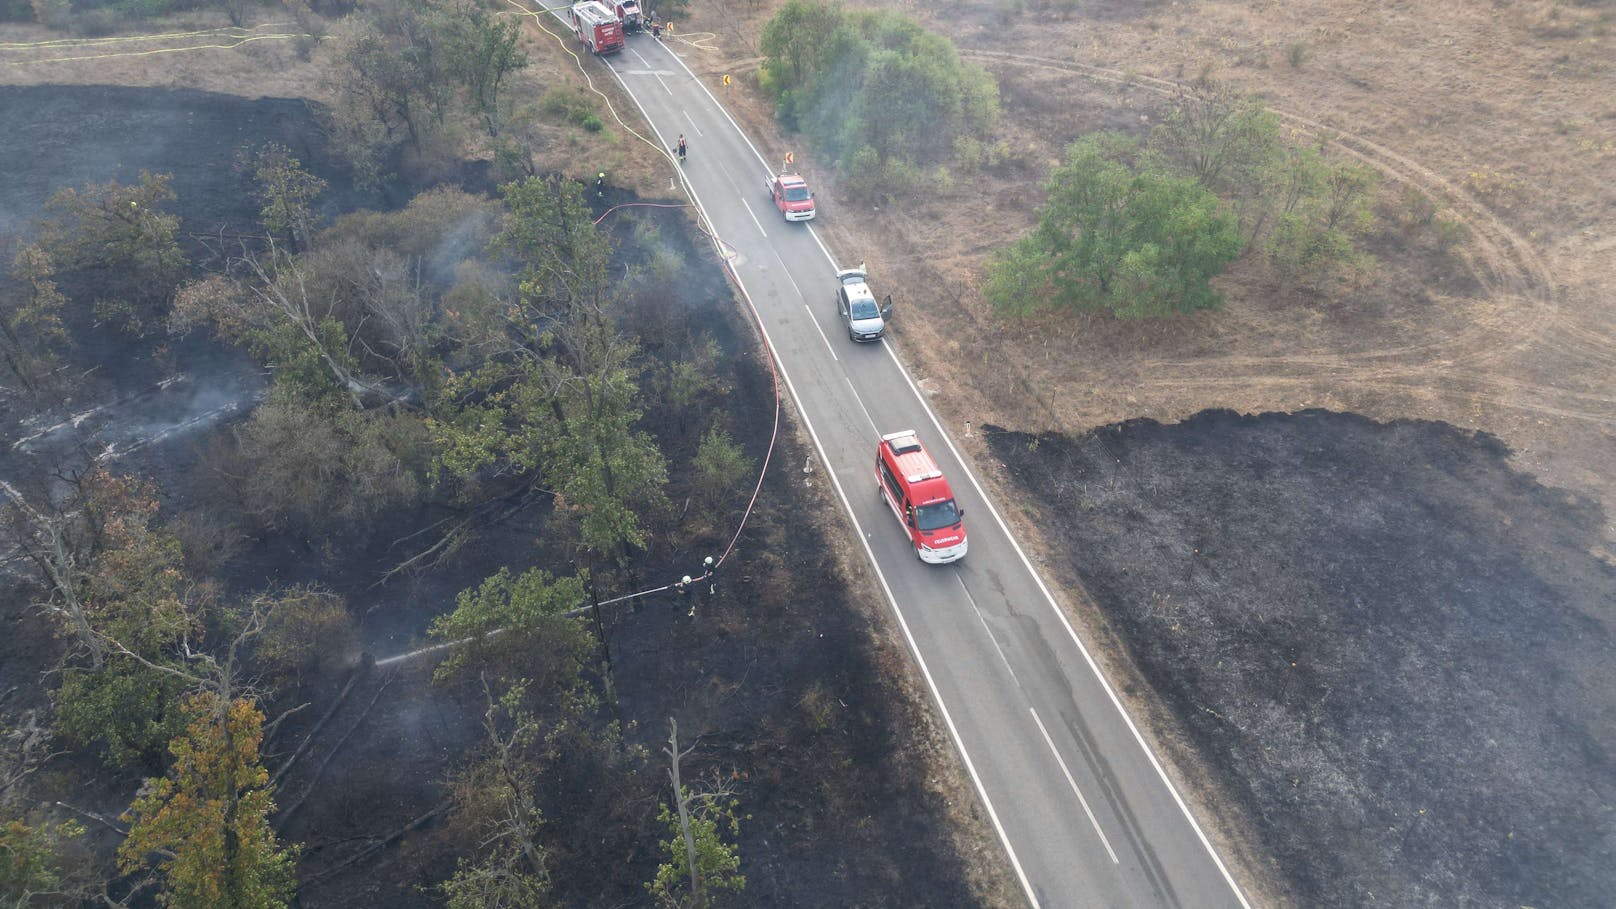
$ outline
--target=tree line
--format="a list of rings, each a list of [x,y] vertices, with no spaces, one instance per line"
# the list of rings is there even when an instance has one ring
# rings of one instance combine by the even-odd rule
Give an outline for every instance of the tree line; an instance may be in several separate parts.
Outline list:
[[[766,25],[761,36],[761,85],[774,101],[778,119],[789,128],[801,131],[843,169],[853,190],[862,195],[894,195],[917,187],[929,169],[963,157],[974,159],[999,116],[998,84],[982,68],[961,61],[951,41],[888,9],[854,10],[820,0],[789,0]]]
[[[1219,307],[1223,301],[1210,282],[1247,251],[1254,251],[1282,286],[1318,286],[1334,276],[1366,270],[1373,264],[1359,242],[1371,228],[1380,175],[1365,165],[1327,155],[1323,146],[1287,142],[1278,118],[1259,101],[1204,77],[1182,89],[1160,126],[1144,137],[1104,131],[1074,141],[1046,184],[1035,229],[991,257],[984,294],[999,312],[1014,316],[1048,309],[1101,310],[1122,318],[1160,317]],[[855,11],[820,0],[789,0],[763,29],[761,83],[783,125],[802,132],[837,163],[855,195],[887,197],[915,191],[926,167],[951,162],[968,169],[981,161],[983,144],[998,117],[998,88],[990,74],[960,60],[951,42],[890,11]]]
[[[554,824],[610,826],[634,793],[654,792],[649,755],[628,745],[614,720],[595,633],[573,612],[596,584],[629,584],[640,552],[675,523],[664,444],[641,426],[648,386],[694,460],[678,472],[721,503],[751,466],[730,437],[712,347],[688,329],[685,345],[653,362],[625,326],[633,299],[653,296],[657,265],[615,270],[610,242],[595,225],[581,184],[534,176],[504,186],[497,200],[446,189],[426,191],[396,213],[358,212],[321,225],[313,208],[324,186],[282,147],[268,146],[241,157],[260,207],[261,236],[231,241],[218,271],[187,280],[167,177],[65,190],[53,198],[0,303],[7,368],[46,399],[63,384],[85,305],[129,335],[206,331],[252,352],[273,376],[268,400],[214,441],[196,473],[210,507],[200,515],[165,516],[152,483],[95,465],[3,491],[4,528],[34,568],[35,604],[62,639],[47,743],[99,753],[111,768],[150,779],[122,817],[116,871],[69,861],[84,830],[78,822],[25,812],[0,827],[0,892],[17,905],[49,905],[69,894],[123,902],[147,892],[174,906],[284,906],[293,897],[296,848],[275,836],[273,786],[259,750],[266,732],[295,710],[303,679],[351,662],[358,632],[342,597],[313,585],[230,594],[216,576],[234,540],[293,533],[333,561],[374,532],[382,516],[433,510],[447,516],[395,541],[401,557],[381,578],[432,569],[498,521],[525,513],[542,519],[569,571],[500,572],[464,593],[431,630],[442,641],[473,640],[440,667],[438,681],[485,705],[485,739],[475,759],[454,775],[449,823],[477,845],[441,890],[450,905],[550,906],[545,840]],[[710,895],[742,886],[732,843],[736,808],[720,786],[672,788],[669,868],[647,886],[666,905],[705,905]],[[19,794],[49,752],[8,754],[7,795]],[[60,286],[116,288],[99,303],[62,291]],[[655,831],[654,811],[627,824],[627,830]],[[617,797],[578,801],[557,794],[594,791]]]
[[[1374,225],[1373,202],[1381,180],[1371,167],[1326,155],[1322,147],[1286,143],[1277,117],[1259,101],[1204,78],[1182,91],[1164,122],[1144,140],[1109,131],[1077,139],[1050,178],[1034,230],[991,259],[985,296],[1000,311],[1015,316],[1052,308],[1105,311],[1122,318],[1157,317],[1214,308],[1223,302],[1210,281],[1248,250],[1254,250],[1282,284],[1316,285],[1339,273],[1370,266],[1357,241]]]

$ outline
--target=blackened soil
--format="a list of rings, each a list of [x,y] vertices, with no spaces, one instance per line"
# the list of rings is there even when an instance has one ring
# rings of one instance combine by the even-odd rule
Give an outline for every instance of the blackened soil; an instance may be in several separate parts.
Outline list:
[[[989,430],[991,447],[1065,549],[1068,567],[1095,599],[1155,693],[1171,709],[1224,790],[1256,823],[1262,843],[1301,905],[1609,906],[1616,875],[1616,572],[1594,556],[1605,518],[1594,504],[1510,470],[1505,448],[1491,437],[1428,422],[1377,423],[1354,415],[1320,411],[1252,416],[1210,410],[1177,425],[1133,420],[1074,438]]]
[[[287,146],[311,173],[329,182],[318,203],[325,217],[362,207],[376,208],[408,200],[355,191],[329,152],[311,104],[299,99],[250,99],[193,90],[162,90],[108,86],[0,86],[0,147],[5,149],[5,188],[0,191],[0,235],[25,234],[46,200],[59,189],[115,181],[125,185],[137,184],[142,171],[171,175],[187,235],[204,236],[253,230],[257,219],[248,176],[236,167],[237,154],[272,142]]]
[[[605,614],[616,685],[633,740],[659,756],[670,716],[694,750],[683,766],[688,779],[716,772],[734,780],[743,813],[739,849],[748,888],[733,904],[763,906],[959,906],[973,902],[963,862],[950,845],[948,809],[924,779],[936,759],[922,733],[926,707],[904,700],[885,669],[907,658],[881,641],[838,582],[827,544],[799,517],[819,507],[782,466],[804,459],[786,428],[757,509],[723,569],[717,592],[692,602],[659,595]],[[433,811],[444,803],[446,777],[471,756],[483,707],[431,686],[429,659],[365,671],[277,787],[278,825],[288,841],[301,843],[299,906],[441,906],[435,888],[477,844],[454,840]],[[249,230],[256,216],[244,176],[234,169],[236,150],[278,140],[331,185],[321,200],[327,216],[360,207],[394,207],[425,186],[394,186],[399,198],[357,194],[331,159],[305,102],[154,90],[48,87],[0,89],[0,232],[26,231],[45,199],[61,187],[137,179],[140,169],[172,174],[192,262],[207,265],[198,236]],[[74,362],[109,378],[86,382],[59,413],[11,413],[13,438],[56,426],[19,449],[0,443],[0,477],[25,478],[77,455],[115,449],[114,469],[156,479],[171,513],[196,505],[191,466],[210,433],[248,413],[263,390],[261,371],[237,353],[200,340],[162,350],[162,337],[130,339],[107,332],[83,337]],[[361,620],[365,646],[377,656],[391,656],[416,644],[431,617],[452,609],[454,594],[504,566],[568,572],[540,512],[490,529],[442,570],[375,587],[377,577],[400,558],[387,544],[435,515],[392,516],[329,560],[294,538],[255,539],[222,578],[233,591],[314,581],[343,595]],[[648,360],[678,354],[678,341],[695,327],[720,347],[726,399],[712,409],[756,464],[767,451],[775,408],[767,367],[712,255],[694,241],[677,210],[636,212],[657,228],[637,235],[630,220],[606,222],[621,250],[618,266],[643,260],[645,236],[663,244],[685,270],[635,315]],[[644,886],[660,860],[655,827],[585,831],[554,813],[546,823],[559,906],[648,906]],[[647,587],[665,583],[724,551],[750,487],[710,518],[690,517],[661,528],[636,570]],[[14,586],[0,597],[0,690],[35,684],[55,656],[37,615],[25,610]],[[353,667],[342,666],[308,682],[289,702],[310,704],[278,727],[264,748],[271,772],[279,771],[331,707]],[[139,781],[102,772],[88,794],[76,776],[98,773],[89,754],[53,768],[53,794],[69,791],[109,816],[126,806]],[[644,421],[669,456],[671,499],[688,499],[688,462],[706,426],[651,408]],[[663,766],[649,767],[626,815],[649,819],[667,792]],[[6,711],[31,709],[45,700],[36,689],[0,701]],[[633,200],[609,194],[601,206]]]

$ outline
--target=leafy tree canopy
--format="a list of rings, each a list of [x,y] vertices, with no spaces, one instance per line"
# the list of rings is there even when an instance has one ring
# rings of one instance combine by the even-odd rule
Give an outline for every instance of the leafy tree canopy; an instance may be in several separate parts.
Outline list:
[[[998,256],[991,266],[986,296],[1000,311],[1020,315],[1049,307],[1106,310],[1125,318],[1163,316],[1219,306],[1222,301],[1209,282],[1242,251],[1235,217],[1196,178],[1178,173],[1159,157],[1119,133],[1098,133],[1072,144],[1065,164],[1056,170],[1047,188],[1049,197],[1035,230]]]
[[[812,141],[850,170],[898,162],[912,166],[938,163],[949,157],[958,137],[985,137],[998,117],[998,85],[984,69],[961,61],[951,40],[926,31],[910,18],[884,9],[852,11],[821,0],[790,0],[765,27],[762,37],[762,84],[775,100],[778,118],[790,128],[804,130]]]
[[[169,776],[153,780],[124,816],[131,824],[128,837],[118,850],[120,868],[128,873],[146,868],[153,858],[162,882],[161,901],[173,909],[280,909],[288,905],[295,892],[293,852],[280,844],[268,819],[274,809],[267,772],[260,761],[263,715],[251,701],[239,699],[224,704],[211,695],[196,695],[186,701],[185,711],[191,718],[185,732],[170,744],[176,762]]]

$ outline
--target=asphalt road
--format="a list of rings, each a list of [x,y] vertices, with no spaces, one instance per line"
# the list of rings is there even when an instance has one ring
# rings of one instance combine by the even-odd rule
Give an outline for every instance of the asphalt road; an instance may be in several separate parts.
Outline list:
[[[779,154],[762,155],[678,55],[679,44],[634,34],[623,52],[605,60],[666,149],[683,133],[691,147],[683,175],[761,318],[790,392],[820,456],[814,477],[827,480],[863,546],[1027,897],[1033,906],[1247,906],[1245,899],[1058,606],[980,487],[890,343],[856,344],[848,339],[833,303],[836,268],[858,265],[858,250],[842,250],[839,264],[808,225],[784,223],[765,195],[764,182]],[[971,550],[962,561],[944,567],[921,564],[893,514],[878,497],[872,464],[881,433],[916,428],[950,480],[964,512]],[[853,216],[821,201],[821,219]],[[871,274],[871,287],[881,298],[885,275]],[[585,67],[600,79],[600,61],[585,60]],[[897,320],[908,316],[897,299]]]

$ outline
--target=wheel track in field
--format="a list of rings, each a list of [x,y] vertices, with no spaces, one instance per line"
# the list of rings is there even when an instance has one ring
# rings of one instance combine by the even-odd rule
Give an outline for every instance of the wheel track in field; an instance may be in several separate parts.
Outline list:
[[[1521,330],[1509,343],[1497,344],[1498,333],[1481,326],[1424,342],[1334,354],[1291,354],[1272,356],[1233,356],[1196,360],[1158,360],[1142,364],[1143,372],[1196,369],[1196,375],[1147,381],[1148,386],[1164,388],[1229,384],[1278,387],[1317,383],[1326,371],[1379,390],[1424,391],[1546,415],[1616,426],[1616,396],[1580,391],[1473,371],[1538,344],[1548,344],[1596,370],[1616,370],[1616,345],[1609,334],[1580,325],[1566,316],[1554,274],[1535,247],[1480,202],[1426,166],[1365,137],[1286,110],[1269,108],[1286,126],[1322,140],[1397,181],[1410,185],[1446,203],[1469,229],[1480,254],[1475,270],[1482,285],[1492,296],[1518,300],[1526,304]],[[1175,98],[1186,87],[1176,81],[1072,61],[999,51],[960,49],[963,57],[1079,76],[1089,80],[1135,88]],[[1458,373],[1439,383],[1430,382],[1430,363],[1407,360],[1439,360]],[[1274,368],[1306,368],[1311,374],[1275,377]]]

